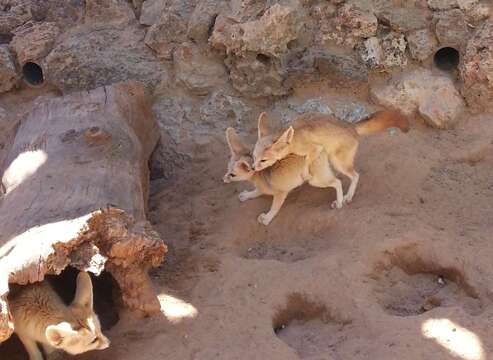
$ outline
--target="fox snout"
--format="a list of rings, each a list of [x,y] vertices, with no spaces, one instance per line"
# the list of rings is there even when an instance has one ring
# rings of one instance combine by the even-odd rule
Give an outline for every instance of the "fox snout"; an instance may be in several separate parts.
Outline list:
[[[229,174],[225,174],[227,175],[224,175],[223,180],[224,183],[229,183],[231,182],[231,178]]]
[[[103,350],[109,347],[110,345],[110,340],[106,337],[104,335],[101,337],[101,341],[100,344],[98,348],[99,350]]]

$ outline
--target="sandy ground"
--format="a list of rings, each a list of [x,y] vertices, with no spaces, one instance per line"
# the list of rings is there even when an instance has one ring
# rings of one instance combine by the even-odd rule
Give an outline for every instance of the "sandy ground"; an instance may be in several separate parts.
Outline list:
[[[362,139],[356,163],[362,179],[353,203],[339,210],[329,208],[336,195],[332,189],[318,189],[305,186],[294,191],[269,227],[257,223],[257,215],[270,207],[270,199],[263,198],[240,203],[236,195],[249,184],[222,184],[228,152],[223,139],[219,138],[206,149],[197,149],[195,155],[167,186],[154,190],[150,204],[150,218],[171,249],[165,264],[151,274],[163,305],[163,315],[152,319],[135,320],[123,315],[119,323],[107,333],[112,342],[110,349],[78,356],[79,360],[224,359],[308,359],[312,360],[365,359],[493,359],[493,276],[492,218],[493,202],[493,116],[482,115],[465,119],[454,131],[436,131],[415,121],[409,134],[382,134]],[[19,354],[14,356],[15,345],[13,341],[0,347],[0,359],[13,360],[26,358]]]

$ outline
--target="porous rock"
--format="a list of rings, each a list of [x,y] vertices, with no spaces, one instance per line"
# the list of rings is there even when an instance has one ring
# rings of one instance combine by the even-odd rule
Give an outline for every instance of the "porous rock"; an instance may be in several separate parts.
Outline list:
[[[447,10],[458,7],[458,0],[427,0],[428,4],[429,7],[434,10]]]
[[[146,47],[143,40],[144,36],[144,30],[132,27],[128,27],[123,30],[112,27],[107,27],[96,30],[84,26],[73,30],[64,36],[63,40],[54,47],[43,63],[46,79],[64,91],[87,90],[106,85],[131,79],[140,81],[149,87],[155,86],[161,79],[163,69],[150,49]]]
[[[14,36],[10,44],[11,48],[17,57],[17,61],[22,65],[29,61],[38,61],[44,58],[52,49],[56,39],[60,32],[58,26],[52,22],[43,22],[41,23],[29,22],[14,31]]]
[[[429,26],[431,18],[431,14],[429,10],[418,8],[399,8],[388,8],[378,14],[378,19],[383,23],[387,24],[393,30],[397,32],[402,32],[406,33],[410,31],[427,28]]]
[[[478,30],[468,42],[460,67],[460,72],[463,83],[463,87],[462,91],[468,104],[475,108],[493,108],[493,21],[488,19]]]
[[[216,18],[224,5],[224,1],[212,0],[202,0],[197,5],[193,11],[189,19],[187,33],[188,37],[197,42],[204,42],[208,39]]]
[[[468,38],[468,27],[466,22],[464,13],[460,10],[454,8],[453,10],[442,12],[435,15],[434,18],[436,20],[435,31],[440,44],[448,46],[460,46],[466,42]]]
[[[14,59],[9,49],[8,45],[0,45],[0,93],[2,93],[10,90],[17,85],[19,80],[19,76],[16,70]]]
[[[434,74],[429,70],[419,69],[403,75],[393,80],[388,84],[376,86],[371,89],[371,95],[374,100],[381,105],[399,110],[408,116],[417,113],[423,117],[430,126],[438,128],[448,128],[453,127],[457,118],[461,114],[464,109],[464,101],[455,87],[452,80],[448,77]]]
[[[250,53],[240,57],[229,56],[225,62],[230,71],[230,77],[233,87],[244,95],[252,98],[268,96],[280,96],[288,94],[290,90],[283,86],[287,75],[286,72],[277,59],[259,56],[254,53]]]
[[[379,69],[385,69],[395,67],[402,67],[407,65],[406,46],[406,41],[404,35],[399,33],[391,32],[379,38],[380,37],[372,37],[366,40],[361,50],[361,56],[363,60],[369,67]]]
[[[147,0],[142,4],[141,15],[139,20],[142,25],[147,25],[149,26],[157,23],[163,12],[165,8],[166,2],[163,0]]]
[[[176,78],[188,88],[192,92],[197,95],[206,95],[213,89],[226,83],[227,76],[225,68],[221,61],[213,56],[205,50],[191,43],[184,43],[177,47],[173,55],[173,59],[176,73]]]
[[[129,2],[125,0],[85,0],[85,21],[91,23],[98,23],[102,22],[106,24],[121,25],[125,25],[135,20],[135,14]]]
[[[173,52],[176,46],[186,40],[186,27],[183,19],[177,14],[164,12],[158,21],[148,29],[145,38],[145,44],[155,51],[158,57],[162,59],[168,60],[172,59]]]
[[[326,21],[326,26],[322,24],[321,28],[322,34],[321,38],[325,41],[330,41],[350,48],[354,48],[358,44],[361,39],[366,39],[376,35],[377,31],[378,23],[377,17],[370,10],[361,8],[354,4],[347,3],[339,7],[334,18]]]
[[[260,19],[239,24],[224,17],[218,17],[210,40],[213,47],[223,50],[227,53],[243,54],[247,52],[251,52],[260,53],[269,56],[279,57],[282,54],[287,52],[287,46],[290,41],[295,40],[298,36],[302,26],[296,7],[284,6],[277,4],[267,10]]]
[[[419,61],[423,61],[430,57],[438,47],[438,42],[433,32],[428,29],[420,29],[422,30],[411,31],[406,37],[408,43],[408,47],[412,58]]]

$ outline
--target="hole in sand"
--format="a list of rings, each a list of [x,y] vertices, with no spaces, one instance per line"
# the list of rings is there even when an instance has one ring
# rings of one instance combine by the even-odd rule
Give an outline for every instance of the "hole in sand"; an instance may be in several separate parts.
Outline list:
[[[460,57],[459,51],[454,48],[450,47],[445,47],[440,49],[435,53],[434,58],[434,63],[436,67],[442,70],[447,71],[452,71],[456,69],[459,63]]]
[[[405,254],[395,255],[391,255],[390,264],[377,270],[375,292],[378,301],[387,313],[397,316],[410,316],[419,315],[437,307],[460,306],[467,312],[473,315],[479,314],[483,308],[477,293],[465,280],[463,275],[458,269],[441,267],[437,264],[426,262],[415,255]]]
[[[120,290],[110,273],[104,272],[98,276],[91,275],[93,285],[94,309],[100,320],[103,332],[114,326],[119,320],[118,309],[122,306],[117,302],[121,297]],[[76,277],[79,271],[71,267],[67,267],[59,276],[47,276],[45,281],[48,281],[63,301],[68,304],[72,301],[75,294],[76,285],[75,283]],[[0,344],[0,359],[19,360],[23,360],[28,359],[24,347],[15,334],[5,342]],[[12,293],[21,287],[12,286],[11,291]]]
[[[346,327],[351,322],[339,319],[330,312],[324,304],[308,299],[305,295],[298,293],[292,293],[288,298],[286,305],[278,310],[273,319],[273,327],[274,331],[279,338],[288,345],[295,350],[301,359],[316,358],[318,356],[335,353],[337,349],[337,345],[342,343],[347,338]]]
[[[30,85],[35,86],[41,85],[44,81],[44,77],[43,72],[41,66],[33,62],[28,62],[23,65],[22,70],[25,81]]]
[[[256,56],[256,60],[267,66],[269,66],[271,62],[271,58],[268,56],[260,53]]]

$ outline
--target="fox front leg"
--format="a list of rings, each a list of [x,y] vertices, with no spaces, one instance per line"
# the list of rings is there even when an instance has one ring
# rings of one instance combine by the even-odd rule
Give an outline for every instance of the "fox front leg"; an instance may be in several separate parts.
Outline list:
[[[242,202],[259,197],[264,194],[257,189],[252,190],[254,191],[242,191],[238,196],[239,200]]]
[[[271,207],[271,208],[268,213],[263,213],[258,216],[258,221],[264,225],[268,225],[277,214],[282,206],[288,194],[287,192],[282,192],[284,193],[276,193],[273,197],[273,201]]]

